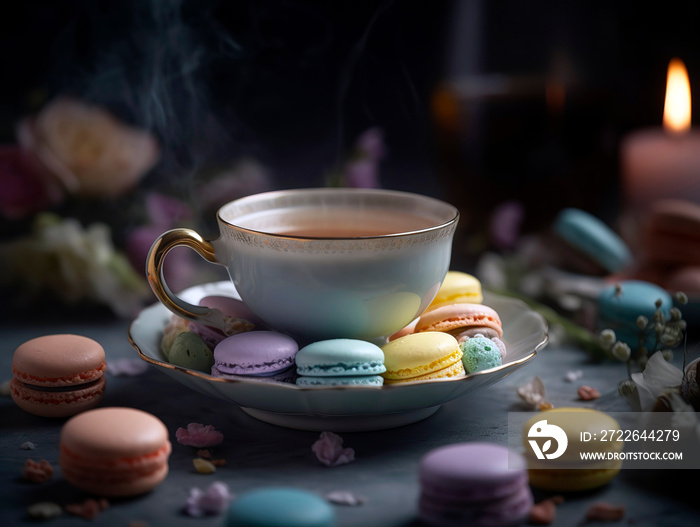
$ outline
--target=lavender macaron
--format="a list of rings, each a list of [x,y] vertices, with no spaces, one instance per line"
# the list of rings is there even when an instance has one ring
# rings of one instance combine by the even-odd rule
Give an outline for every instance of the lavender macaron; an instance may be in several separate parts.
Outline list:
[[[419,507],[420,518],[429,525],[445,527],[470,525],[476,527],[493,527],[517,525],[527,518],[534,501],[529,486],[526,461],[521,455],[503,446],[491,443],[471,442],[448,445],[431,451],[422,458],[419,465],[419,477],[421,488]]]
[[[221,377],[230,375],[237,376],[243,375],[254,376],[272,376],[277,375],[289,369],[295,364],[294,360],[299,348],[297,342],[290,337],[281,333],[270,331],[250,331],[252,332],[241,333],[224,339],[214,348],[214,365],[212,369],[212,375]]]

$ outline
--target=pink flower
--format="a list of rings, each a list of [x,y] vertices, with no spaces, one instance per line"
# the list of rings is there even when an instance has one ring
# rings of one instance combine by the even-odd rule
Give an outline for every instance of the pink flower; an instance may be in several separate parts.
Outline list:
[[[504,250],[513,249],[517,243],[520,232],[520,226],[523,220],[524,213],[524,209],[521,203],[514,200],[510,200],[498,205],[492,213],[490,225],[490,234],[491,240],[497,248]]]
[[[361,158],[348,162],[345,166],[345,183],[348,187],[359,188],[379,188],[379,169],[376,161],[369,158]]]
[[[186,429],[182,428],[178,428],[176,432],[176,438],[179,443],[185,445],[200,448],[207,448],[215,446],[221,443],[224,437],[222,433],[215,430],[212,425],[205,426],[199,423],[189,423]]]
[[[320,437],[312,446],[312,450],[320,462],[327,466],[331,467],[349,463],[355,459],[355,454],[352,448],[342,449],[343,439],[335,433],[325,431],[321,433]]]
[[[377,127],[372,127],[363,132],[356,140],[356,147],[362,155],[367,157],[376,162],[386,156],[386,147],[384,143],[384,134],[382,129]]]
[[[220,481],[216,481],[210,485],[206,491],[196,488],[192,488],[186,502],[185,511],[189,516],[198,517],[206,515],[218,515],[223,513],[226,509],[229,503],[233,498],[226,483]]]
[[[137,272],[144,273],[147,257],[150,249],[155,240],[164,232],[176,226],[181,222],[189,219],[192,215],[191,209],[184,203],[174,198],[155,193],[151,193],[146,199],[146,208],[151,224],[135,228],[127,237],[126,250],[130,263]],[[178,291],[192,284],[192,277],[195,273],[193,253],[185,248],[176,248],[168,254],[168,261],[164,268],[165,279],[172,290]]]
[[[58,97],[45,106],[35,118],[21,122],[18,130],[20,144],[35,153],[50,172],[56,176],[70,193],[87,196],[118,197],[130,191],[157,162],[160,155],[160,149],[156,139],[147,132],[121,122],[103,108],[70,97]]]
[[[42,166],[38,159],[29,152],[17,146],[0,146],[0,198],[0,214],[10,219],[18,219],[38,211],[43,210],[54,204],[59,203],[64,197],[59,185]]]

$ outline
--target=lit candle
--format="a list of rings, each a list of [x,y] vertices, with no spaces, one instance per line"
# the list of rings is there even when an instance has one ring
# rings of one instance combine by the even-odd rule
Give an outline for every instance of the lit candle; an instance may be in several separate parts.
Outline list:
[[[623,141],[621,149],[621,165],[625,206],[636,215],[643,213],[647,205],[653,201],[662,198],[678,198],[700,203],[700,133],[691,129],[691,107],[690,84],[685,66],[680,59],[672,59],[668,67],[667,86],[664,108],[663,129],[659,128],[648,129],[633,133]]]

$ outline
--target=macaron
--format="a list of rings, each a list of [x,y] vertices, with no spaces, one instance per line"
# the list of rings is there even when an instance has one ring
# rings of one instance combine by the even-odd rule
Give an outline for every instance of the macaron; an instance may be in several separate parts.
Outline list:
[[[385,372],[384,355],[380,347],[370,342],[354,339],[328,339],[312,343],[300,349],[295,358],[297,372],[299,376],[296,380],[296,385],[309,386],[381,386],[385,380],[379,375]]]
[[[466,303],[457,303],[459,304],[444,305],[423,313],[417,322],[414,329],[414,333],[429,332],[443,332],[451,334],[460,341],[479,333],[486,335],[494,334],[499,338],[503,336],[502,323],[498,314],[495,310],[482,304]]]
[[[419,518],[429,525],[444,527],[461,527],[467,525],[478,527],[491,527],[517,525],[526,519],[533,504],[533,498],[528,483],[526,462],[520,454],[501,445],[481,442],[450,444],[428,452],[419,462],[419,479],[421,491],[419,501]]]
[[[163,334],[160,345],[160,349],[166,360],[169,360],[169,353],[176,338],[182,333],[191,331],[188,321],[176,315],[172,315],[163,330]]]
[[[198,335],[193,332],[181,332],[175,339],[169,351],[169,362],[177,366],[206,373],[210,373],[211,369],[214,364],[214,357],[212,352],[205,342]]]
[[[276,375],[286,370],[294,365],[295,357],[299,349],[297,342],[286,334],[270,331],[251,331],[231,336],[221,341],[214,349],[214,367],[223,375],[241,375],[264,376]]]
[[[609,227],[601,220],[587,212],[574,208],[566,208],[559,213],[554,221],[554,233],[569,247],[573,249],[578,257],[570,260],[574,262],[582,257],[594,263],[602,269],[604,274],[618,272],[632,263],[633,259],[631,252],[623,240]]]
[[[655,202],[651,205],[650,210],[642,235],[642,243],[645,259],[656,264],[667,265],[700,265],[700,204],[684,200],[672,199],[663,199]]]
[[[435,332],[426,332],[407,335],[389,342],[381,348],[384,354],[384,363],[387,370],[383,375],[386,384],[411,382],[440,379],[452,379],[462,377],[466,374],[461,360],[462,352],[456,339],[447,333]]]
[[[656,285],[648,282],[635,280],[628,280],[607,287],[600,292],[598,299],[598,326],[600,330],[608,328],[614,330],[617,340],[624,342],[629,345],[632,350],[638,350],[640,338],[640,329],[637,325],[638,316],[644,316],[649,320],[653,320],[657,300],[661,301],[661,311],[665,319],[669,318],[673,301],[671,296],[667,291]],[[646,336],[645,345],[649,350],[655,345],[655,336],[652,331]]]
[[[222,527],[332,527],[336,525],[336,516],[333,507],[325,500],[313,493],[299,489],[286,487],[272,487],[252,490],[242,494],[229,505]]]
[[[501,353],[497,345],[491,340],[484,337],[473,337],[465,340],[460,345],[463,355],[462,360],[465,370],[468,374],[497,367],[502,365],[502,360]]]
[[[59,462],[63,476],[72,485],[89,493],[107,497],[122,497],[143,494],[155,488],[168,475],[168,459],[171,449],[167,428],[160,420],[151,414],[137,409],[116,407],[106,407],[84,412],[68,420],[61,429]]]
[[[104,373],[106,369],[105,353],[103,348],[98,342],[83,336],[67,334],[41,336],[25,342],[15,350],[12,363],[13,377],[10,385],[11,397],[20,408],[35,415],[50,417],[63,417],[70,416],[97,406],[103,397],[106,384]]]
[[[531,486],[556,492],[589,490],[604,485],[617,475],[622,465],[622,460],[600,460],[582,459],[581,453],[587,452],[607,457],[609,453],[619,453],[623,447],[623,442],[617,440],[620,427],[617,421],[606,413],[591,409],[578,407],[562,407],[544,411],[530,418],[523,427],[523,442]],[[565,451],[557,456],[560,445],[556,436],[562,432],[551,431],[552,425],[562,430],[566,437]],[[601,438],[601,431],[606,431],[610,440],[588,440],[585,438]],[[531,442],[535,442],[539,451],[539,456],[533,447]]]
[[[200,336],[205,343],[213,350],[217,344],[228,336],[265,327],[262,321],[241,300],[231,297],[217,295],[213,295],[202,298],[199,302],[199,305],[208,307],[212,309],[217,309],[224,314],[227,327],[225,333],[217,328],[194,322],[189,322],[190,330]]]
[[[480,304],[483,300],[481,283],[477,278],[470,274],[458,271],[448,271],[435,297],[427,309],[428,310],[444,304],[467,303],[475,303]]]
[[[303,376],[326,377],[368,376],[381,374],[385,372],[384,355],[380,347],[370,342],[354,339],[329,339],[312,343],[300,349],[295,358],[297,373]]]

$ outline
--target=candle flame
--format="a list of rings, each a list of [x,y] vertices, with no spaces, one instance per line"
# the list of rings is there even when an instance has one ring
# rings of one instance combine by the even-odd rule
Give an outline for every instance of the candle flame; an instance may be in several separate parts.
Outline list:
[[[664,108],[663,121],[664,128],[668,131],[676,133],[683,133],[690,129],[691,121],[691,104],[690,85],[687,71],[684,62],[674,57],[669,64],[667,78],[667,85]]]

